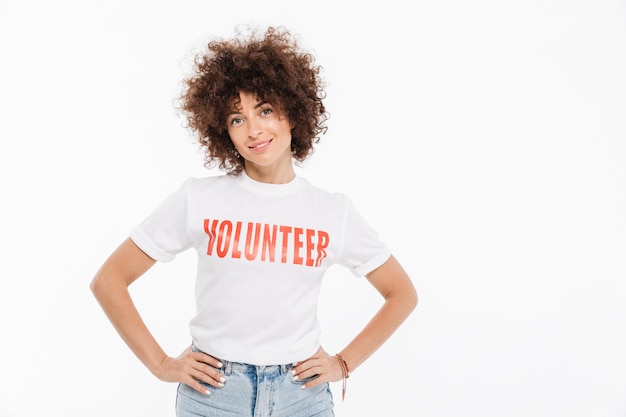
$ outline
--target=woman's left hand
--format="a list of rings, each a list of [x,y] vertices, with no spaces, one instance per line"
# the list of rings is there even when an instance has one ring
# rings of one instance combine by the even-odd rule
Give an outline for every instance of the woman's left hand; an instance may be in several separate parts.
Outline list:
[[[343,378],[342,368],[337,358],[328,354],[321,346],[315,354],[309,358],[296,364],[293,370],[294,374],[294,380],[302,380],[313,376],[318,375],[316,378],[309,381],[302,385],[303,389],[312,387],[323,383],[339,381]]]

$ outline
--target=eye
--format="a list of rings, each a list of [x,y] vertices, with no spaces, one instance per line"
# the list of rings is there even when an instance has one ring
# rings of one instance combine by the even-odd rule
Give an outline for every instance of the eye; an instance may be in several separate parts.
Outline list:
[[[230,123],[232,126],[236,126],[242,123],[243,121],[243,119],[239,118],[232,118],[230,122]]]
[[[268,107],[269,108],[265,108],[261,110],[261,115],[267,116],[268,115],[272,113],[273,113],[273,111],[272,109]]]

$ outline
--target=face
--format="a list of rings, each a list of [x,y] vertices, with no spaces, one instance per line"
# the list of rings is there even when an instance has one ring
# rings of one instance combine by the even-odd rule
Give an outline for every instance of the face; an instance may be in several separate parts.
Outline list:
[[[245,160],[246,173],[254,178],[259,175],[279,176],[288,175],[293,172],[291,153],[291,126],[287,116],[270,103],[260,100],[253,94],[239,92],[240,99],[227,118],[227,127],[230,138],[239,153]]]

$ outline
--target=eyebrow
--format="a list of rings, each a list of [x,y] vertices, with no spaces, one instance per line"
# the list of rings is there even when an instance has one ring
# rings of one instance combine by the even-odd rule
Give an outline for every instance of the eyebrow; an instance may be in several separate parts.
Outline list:
[[[272,104],[265,100],[260,100],[254,107],[254,109],[257,109],[261,107],[266,104]],[[230,117],[234,115],[241,114],[241,112],[240,111],[235,109],[235,111],[233,111],[227,114],[227,117]]]

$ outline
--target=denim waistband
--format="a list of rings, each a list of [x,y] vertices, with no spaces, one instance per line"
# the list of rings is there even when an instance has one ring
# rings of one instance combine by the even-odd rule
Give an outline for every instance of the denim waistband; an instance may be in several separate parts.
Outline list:
[[[220,360],[223,365],[222,369],[225,375],[229,375],[233,373],[245,373],[258,374],[262,373],[269,374],[276,374],[285,375],[293,368],[293,364],[281,365],[255,365],[242,363],[223,360]]]
[[[230,361],[215,357],[217,359],[224,365],[221,368],[225,375],[229,375],[234,372],[241,373],[265,373],[270,374],[277,373],[284,375],[292,369],[294,368],[294,364],[268,365],[256,365],[237,362]],[[204,352],[197,348],[196,344],[192,344],[192,350],[198,352],[202,352],[210,355],[210,353]]]

